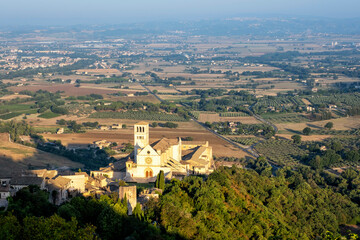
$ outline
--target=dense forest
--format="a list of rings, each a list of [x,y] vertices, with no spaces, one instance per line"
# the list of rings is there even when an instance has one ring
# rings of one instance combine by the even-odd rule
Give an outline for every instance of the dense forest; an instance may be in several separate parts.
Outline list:
[[[206,178],[191,176],[181,181],[175,179],[166,184],[164,193],[157,199],[151,199],[144,207],[142,211],[138,204],[132,216],[126,216],[126,200],[119,200],[117,194],[92,198],[74,197],[71,201],[60,206],[55,206],[48,202],[48,194],[36,187],[30,187],[22,190],[14,197],[10,198],[8,210],[1,213],[0,222],[0,236],[5,239],[72,239],[232,239],[335,239],[340,236],[341,226],[345,224],[356,224],[359,219],[360,208],[347,197],[333,191],[329,188],[317,186],[312,178],[305,178],[301,171],[297,172],[286,169],[277,170],[276,177],[269,175],[269,166],[260,161],[252,163],[255,170],[250,169],[230,168],[220,168]],[[354,235],[349,235],[347,239],[353,239]]]

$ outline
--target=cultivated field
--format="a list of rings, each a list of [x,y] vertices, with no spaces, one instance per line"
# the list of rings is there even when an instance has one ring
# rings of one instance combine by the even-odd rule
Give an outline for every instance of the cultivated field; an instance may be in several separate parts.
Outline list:
[[[315,130],[322,129],[327,122],[333,122],[334,124],[333,129],[336,130],[349,130],[357,128],[360,128],[360,116],[356,116],[352,117],[347,117],[341,118],[322,121],[311,122],[305,123],[307,122],[299,123],[280,123],[275,125],[278,127],[279,131],[285,133],[285,131],[302,131],[305,127],[309,127]]]
[[[244,124],[255,124],[262,123],[255,119],[255,118],[250,116],[246,117],[220,117],[219,114],[215,113],[214,114],[200,113],[199,116],[198,120],[201,122],[211,122],[209,123],[216,122],[223,122],[227,121],[240,122]]]
[[[74,84],[50,84],[46,85],[34,85],[15,87],[11,87],[10,89],[15,92],[19,92],[24,90],[35,91],[42,89],[40,90],[45,90],[51,92],[63,91],[66,96],[80,96],[92,94],[102,94],[115,93],[119,91],[120,90],[114,89],[108,89],[104,88],[96,89],[98,88],[81,87],[77,87],[76,88]]]
[[[111,75],[116,74],[114,75],[119,75],[122,73],[117,69],[80,69],[75,71],[77,72],[75,73],[82,73],[87,72],[87,74],[98,74]]]
[[[311,135],[307,136],[305,135],[301,135],[301,140],[304,141],[322,141],[324,140],[333,137],[330,135]],[[291,134],[277,134],[278,137],[285,139],[292,140],[291,138],[295,133]]]

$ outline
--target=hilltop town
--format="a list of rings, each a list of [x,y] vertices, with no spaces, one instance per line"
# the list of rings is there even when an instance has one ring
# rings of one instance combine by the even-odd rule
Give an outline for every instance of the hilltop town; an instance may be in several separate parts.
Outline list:
[[[203,143],[190,141],[182,142],[181,138],[175,139],[162,138],[150,144],[149,132],[149,123],[145,122],[140,122],[134,125],[134,151],[124,158],[109,164],[109,166],[92,171],[89,174],[80,170],[76,172],[66,169],[49,170],[51,169],[28,170],[9,173],[7,177],[1,176],[0,179],[1,184],[0,191],[0,203],[1,207],[7,207],[8,203],[6,198],[16,195],[16,192],[31,185],[37,185],[39,188],[50,192],[49,201],[57,205],[60,205],[74,197],[80,195],[85,197],[94,196],[98,197],[102,195],[118,192],[123,199],[126,191],[132,192],[131,197],[127,195],[129,203],[129,213],[131,214],[137,203],[137,199],[136,186],[119,186],[123,183],[126,184],[143,183],[155,183],[161,171],[164,176],[164,181],[174,178],[182,179],[187,176],[192,175],[208,175],[213,171],[214,167],[212,149],[208,142]],[[158,197],[154,190],[150,190],[140,194],[140,198]],[[106,140],[100,140],[91,145],[92,148],[102,149],[107,144]],[[158,189],[156,191],[162,191]]]
[[[292,18],[229,18],[225,20],[169,23],[48,27],[0,28],[0,239],[60,239],[351,239],[357,239],[360,227],[360,42],[357,20],[302,19]]]

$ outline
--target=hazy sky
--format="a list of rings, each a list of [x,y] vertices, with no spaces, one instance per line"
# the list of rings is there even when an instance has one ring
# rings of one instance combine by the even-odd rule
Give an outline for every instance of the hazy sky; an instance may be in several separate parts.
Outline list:
[[[232,17],[269,15],[274,16],[278,15],[297,16],[316,16],[340,18],[349,18],[360,17],[359,11],[360,7],[360,0],[130,0],[18,0],[0,0],[0,25],[54,24],[74,24],[85,23],[94,24],[115,23],[156,20],[169,19],[188,19],[221,18]]]

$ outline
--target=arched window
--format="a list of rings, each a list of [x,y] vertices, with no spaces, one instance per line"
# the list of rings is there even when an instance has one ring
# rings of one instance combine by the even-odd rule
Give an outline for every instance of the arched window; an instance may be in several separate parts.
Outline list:
[[[151,168],[147,168],[146,170],[145,168],[145,176],[146,178],[153,177],[153,172]]]

